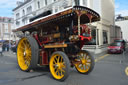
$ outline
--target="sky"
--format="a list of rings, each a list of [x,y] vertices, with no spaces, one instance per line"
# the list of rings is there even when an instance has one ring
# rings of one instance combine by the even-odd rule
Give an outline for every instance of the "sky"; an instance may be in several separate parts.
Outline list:
[[[0,0],[0,16],[3,17],[13,17],[13,11],[12,11],[16,6],[16,1],[21,1],[19,0]]]
[[[121,14],[123,16],[128,16],[128,0],[115,0],[115,14],[118,15],[116,14]]]
[[[0,0],[0,16],[3,17],[13,17],[13,12],[12,11],[16,6],[16,1],[22,1],[20,0]],[[118,15],[116,14],[121,14],[123,16],[128,16],[128,0],[115,0],[115,14]]]

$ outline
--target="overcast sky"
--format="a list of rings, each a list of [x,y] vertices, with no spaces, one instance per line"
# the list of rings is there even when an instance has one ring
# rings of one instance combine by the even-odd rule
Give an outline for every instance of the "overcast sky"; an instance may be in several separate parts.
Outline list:
[[[5,17],[13,17],[13,15],[12,8],[13,10],[16,6],[16,1],[22,1],[20,0],[1,0],[0,3],[0,16]],[[122,14],[124,16],[128,16],[128,0],[115,0],[115,9],[116,7],[115,12],[117,14]]]

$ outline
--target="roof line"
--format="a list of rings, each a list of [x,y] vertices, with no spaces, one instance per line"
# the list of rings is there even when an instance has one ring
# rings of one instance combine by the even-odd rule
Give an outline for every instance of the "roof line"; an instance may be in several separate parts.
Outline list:
[[[27,0],[27,1],[23,3],[12,10],[14,11],[21,7],[27,3],[33,0]]]

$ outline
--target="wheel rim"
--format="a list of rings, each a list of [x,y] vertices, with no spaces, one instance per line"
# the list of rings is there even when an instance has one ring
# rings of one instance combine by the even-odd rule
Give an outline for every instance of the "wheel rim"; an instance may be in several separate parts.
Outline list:
[[[88,72],[91,66],[91,60],[90,56],[86,53],[85,52],[82,52],[78,53],[79,60],[76,61],[80,61],[80,63],[76,63],[75,66],[78,71],[82,73],[84,73]]]
[[[27,38],[22,38],[19,42],[17,49],[18,63],[21,69],[23,70],[27,70],[29,68],[31,60],[31,47],[29,42],[28,42]]]
[[[51,73],[55,79],[62,79],[63,78],[66,71],[65,70],[66,66],[64,60],[62,56],[58,54],[55,54],[51,57],[50,62],[50,69]]]

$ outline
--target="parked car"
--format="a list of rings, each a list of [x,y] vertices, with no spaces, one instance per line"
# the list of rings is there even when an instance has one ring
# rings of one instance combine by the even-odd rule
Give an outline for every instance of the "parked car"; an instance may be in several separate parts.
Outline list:
[[[125,40],[121,39],[115,39],[114,41],[115,43],[118,42],[122,43],[124,46],[124,52],[126,48],[126,44],[127,45]]]
[[[111,46],[108,46],[108,53],[123,53],[124,49],[124,45],[120,42],[115,42],[109,45]]]

